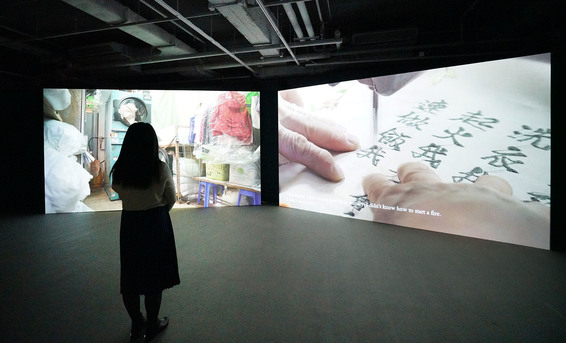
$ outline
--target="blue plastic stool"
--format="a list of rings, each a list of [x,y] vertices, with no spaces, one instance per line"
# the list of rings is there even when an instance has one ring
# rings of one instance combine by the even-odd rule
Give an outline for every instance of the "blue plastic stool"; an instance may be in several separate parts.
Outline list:
[[[202,188],[204,185],[205,189],[204,196],[203,202],[204,200],[204,207],[209,207],[209,202],[210,190],[212,187],[213,197],[213,203],[216,204],[217,194],[217,184],[211,183],[204,181],[200,181],[199,186],[197,202],[197,204],[200,204]],[[220,185],[221,189],[222,190],[223,190],[223,186]]]
[[[240,189],[238,197],[238,201],[237,205],[240,206],[242,196],[248,196],[252,198],[253,200],[253,205],[260,205],[261,203],[261,193],[257,192],[250,191],[248,190]]]

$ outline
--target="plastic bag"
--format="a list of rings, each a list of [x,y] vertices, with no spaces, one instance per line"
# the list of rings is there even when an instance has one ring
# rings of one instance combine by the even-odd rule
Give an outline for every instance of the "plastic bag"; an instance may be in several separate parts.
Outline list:
[[[230,182],[248,186],[257,187],[261,187],[261,176],[260,153],[260,146],[254,152],[251,157],[252,161],[245,164],[238,164],[234,163],[230,165]]]
[[[206,163],[227,164],[243,164],[252,163],[254,159],[252,148],[251,146],[241,145],[239,141],[236,138],[228,136],[219,136],[212,140],[211,143],[202,145],[195,147],[193,153],[197,159],[199,159]]]
[[[87,151],[87,146],[85,136],[82,135],[80,131],[70,124],[54,120],[46,120],[44,123],[44,143],[45,147],[54,149],[62,153],[67,156],[77,155]]]
[[[44,149],[45,163],[44,169],[45,183],[45,207],[46,213],[74,212],[80,202],[90,194],[90,189],[89,182],[92,177],[79,163],[59,152],[51,148]]]

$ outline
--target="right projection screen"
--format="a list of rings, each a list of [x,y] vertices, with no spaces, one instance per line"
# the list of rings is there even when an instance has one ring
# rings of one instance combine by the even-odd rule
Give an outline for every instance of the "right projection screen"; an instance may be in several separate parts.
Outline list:
[[[427,70],[279,91],[279,200],[281,206],[352,218],[546,249],[550,249],[551,138],[550,53]]]

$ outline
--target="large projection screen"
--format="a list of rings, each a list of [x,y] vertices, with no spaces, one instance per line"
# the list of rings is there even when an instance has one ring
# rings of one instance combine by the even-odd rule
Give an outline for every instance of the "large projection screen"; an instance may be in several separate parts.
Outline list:
[[[44,132],[45,213],[101,211],[122,210],[120,197],[111,187],[110,170],[119,156],[123,140],[129,126],[134,122],[148,122],[155,128],[159,142],[159,158],[169,165],[175,185],[178,200],[174,208],[184,208],[259,205],[261,201],[260,158],[260,93],[256,91],[141,90],[102,89],[47,89],[43,90]]]
[[[279,198],[281,206],[358,219],[385,223],[546,249],[550,248],[550,154],[551,150],[550,53],[421,71],[279,91]],[[336,134],[324,134],[324,128],[331,128]],[[343,146],[348,142],[359,143],[353,148]]]

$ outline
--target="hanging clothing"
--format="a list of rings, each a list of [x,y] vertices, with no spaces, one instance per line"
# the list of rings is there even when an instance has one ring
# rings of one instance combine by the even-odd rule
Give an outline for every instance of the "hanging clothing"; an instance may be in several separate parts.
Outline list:
[[[212,135],[216,136],[225,134],[236,138],[244,144],[250,144],[252,141],[252,125],[250,116],[246,104],[246,100],[245,96],[238,92],[228,92],[220,94],[217,104],[211,113],[210,124]]]

